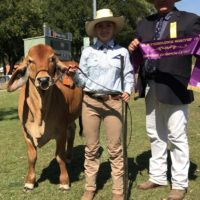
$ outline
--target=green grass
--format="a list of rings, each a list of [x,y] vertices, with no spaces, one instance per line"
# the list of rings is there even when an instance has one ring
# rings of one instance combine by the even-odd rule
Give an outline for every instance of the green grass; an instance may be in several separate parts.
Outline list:
[[[26,146],[21,131],[21,127],[17,115],[17,106],[18,92],[10,93],[0,90],[0,200],[75,200],[79,200],[84,190],[84,174],[83,169],[84,153],[84,139],[77,134],[75,141],[74,156],[72,164],[68,166],[71,180],[71,187],[70,191],[63,193],[59,192],[58,187],[58,177],[59,171],[57,163],[53,160],[55,147],[55,143],[53,140],[39,150],[38,148],[38,159],[36,167],[37,179],[38,183],[33,192],[25,193],[22,191],[27,168]],[[136,185],[148,179],[148,162],[150,155],[150,146],[145,129],[145,122],[144,99],[135,101],[131,100],[130,104],[132,115],[132,126],[133,126],[131,139],[128,148],[130,187],[130,199],[139,200],[157,200],[167,196],[171,186],[156,189],[149,191],[140,191],[136,189]],[[196,94],[195,102],[190,105],[189,135],[190,151],[191,165],[189,175],[190,179],[188,193],[185,200],[198,200],[200,196],[200,192],[199,188],[200,184],[200,156],[199,152],[200,144],[200,127],[199,123],[200,115],[200,94]],[[104,130],[102,127],[101,143],[104,150],[101,159],[101,165],[97,182],[98,190],[94,200],[111,200],[111,190],[112,184],[110,176],[110,169],[106,147],[104,134]],[[130,121],[129,123],[129,131],[130,129]]]

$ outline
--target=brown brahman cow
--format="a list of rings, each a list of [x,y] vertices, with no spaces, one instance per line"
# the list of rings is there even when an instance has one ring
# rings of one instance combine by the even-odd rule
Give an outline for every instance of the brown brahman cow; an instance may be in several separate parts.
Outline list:
[[[16,70],[9,81],[7,90],[11,92],[21,87],[20,91],[18,107],[18,114],[22,125],[24,137],[27,145],[28,159],[28,172],[25,181],[24,191],[28,191],[33,189],[36,180],[35,167],[37,156],[37,147],[41,147],[52,139],[56,139],[56,147],[55,156],[60,168],[60,189],[63,191],[69,189],[70,182],[65,163],[66,155],[66,142],[68,143],[67,154],[70,155],[73,144],[75,130],[74,129],[74,121],[79,115],[81,110],[82,94],[82,90],[74,85],[69,81],[68,82],[70,86],[63,85],[63,81],[66,77],[62,81],[60,77],[66,76],[64,72],[71,67],[77,67],[77,63],[73,61],[63,63],[56,57],[54,51],[50,46],[40,44],[35,46],[34,46],[29,50],[28,54],[24,60]]]

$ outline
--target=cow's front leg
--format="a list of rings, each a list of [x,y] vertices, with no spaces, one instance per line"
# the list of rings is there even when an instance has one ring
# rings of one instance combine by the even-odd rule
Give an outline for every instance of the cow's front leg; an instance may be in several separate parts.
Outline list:
[[[60,169],[60,178],[59,176],[60,184],[59,188],[61,191],[65,191],[69,189],[70,188],[69,183],[69,178],[65,162],[65,154],[66,138],[66,133],[62,135],[64,136],[56,140],[56,159],[59,165]]]
[[[37,150],[32,143],[29,138],[26,137],[26,134],[24,134],[26,143],[27,145],[28,162],[28,170],[27,175],[25,180],[24,191],[27,192],[31,190],[33,190],[36,179],[35,170],[35,166],[37,158]]]

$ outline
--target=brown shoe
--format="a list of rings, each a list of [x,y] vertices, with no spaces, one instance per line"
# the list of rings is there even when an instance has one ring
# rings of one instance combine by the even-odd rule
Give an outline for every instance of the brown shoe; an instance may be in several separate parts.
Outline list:
[[[86,190],[85,191],[81,199],[82,200],[93,200],[95,192],[96,191],[92,191]]]
[[[112,200],[124,200],[124,198],[123,194],[114,194],[113,192],[112,196]]]
[[[138,189],[145,190],[151,189],[162,186],[164,185],[161,185],[154,183],[150,181],[147,181],[137,186]]]
[[[183,200],[185,196],[186,192],[186,190],[174,189],[172,189],[171,192],[170,192],[168,197],[167,200]]]

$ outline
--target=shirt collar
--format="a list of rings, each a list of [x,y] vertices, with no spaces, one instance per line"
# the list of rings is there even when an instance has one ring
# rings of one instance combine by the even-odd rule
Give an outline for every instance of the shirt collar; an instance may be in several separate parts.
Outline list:
[[[100,49],[102,46],[103,45],[107,46],[112,49],[114,48],[115,44],[114,40],[113,39],[111,40],[105,44],[103,43],[99,40],[97,40],[96,44],[95,42],[95,47],[96,49]]]

